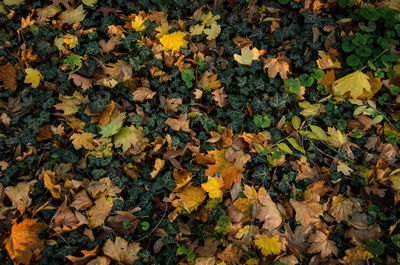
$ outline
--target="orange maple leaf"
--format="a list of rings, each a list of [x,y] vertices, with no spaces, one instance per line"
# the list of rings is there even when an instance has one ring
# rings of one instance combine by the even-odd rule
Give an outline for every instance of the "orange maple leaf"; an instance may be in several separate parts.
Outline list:
[[[239,169],[236,168],[233,162],[228,162],[226,158],[227,149],[217,151],[217,150],[208,151],[208,155],[214,159],[214,164],[208,165],[208,169],[205,171],[205,175],[211,177],[217,175],[219,172],[223,178],[224,182],[223,190],[229,190],[233,183],[240,183],[242,176],[243,168]]]
[[[10,236],[4,240],[6,250],[8,253],[12,260],[14,260],[14,264],[23,264],[28,265],[33,257],[37,257],[44,249],[44,242],[40,240],[38,234],[42,232],[45,229],[46,225],[39,223],[37,223],[37,219],[26,219],[19,223],[15,223],[12,227]]]

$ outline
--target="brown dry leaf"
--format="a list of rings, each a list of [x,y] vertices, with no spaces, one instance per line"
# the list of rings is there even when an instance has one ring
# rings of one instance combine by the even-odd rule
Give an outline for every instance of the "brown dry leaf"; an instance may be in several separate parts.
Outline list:
[[[320,50],[318,53],[320,58],[317,61],[318,67],[321,69],[334,69],[341,68],[341,63],[336,60],[332,59],[329,54],[325,52]]]
[[[99,247],[98,245],[92,250],[83,250],[79,251],[84,255],[82,257],[68,256],[65,257],[74,263],[74,265],[83,265],[89,263],[87,262],[97,256],[98,248]]]
[[[354,206],[353,202],[345,198],[341,195],[339,194],[338,196],[334,196],[332,199],[332,205],[329,211],[329,212],[336,220],[339,223],[344,220],[347,222],[352,214],[352,211]]]
[[[209,71],[206,71],[201,74],[200,78],[197,84],[197,87],[200,89],[206,90],[211,89],[216,89],[220,87],[221,87],[221,81],[217,79],[219,77],[216,75]]]
[[[270,58],[272,57],[268,58],[264,61],[264,68],[263,66],[264,71],[264,73],[267,68],[268,70],[268,76],[271,78],[275,78],[278,73],[279,73],[280,77],[285,81],[288,79],[287,74],[290,74],[290,67],[287,61],[281,57],[275,58]]]
[[[15,91],[17,87],[16,74],[16,70],[14,66],[8,62],[6,62],[8,63],[0,67],[0,81],[3,82],[3,87],[7,89],[12,89],[10,90]]]
[[[110,38],[107,42],[103,39],[98,42],[100,43],[98,43],[104,53],[110,53],[117,45],[121,43],[120,39],[121,38],[113,36],[115,37]]]
[[[59,99],[61,102],[54,105],[54,108],[58,110],[62,110],[64,113],[64,115],[71,115],[77,113],[79,109],[79,106],[78,108],[79,102],[73,97],[69,96],[65,96],[61,94],[59,94]]]
[[[325,195],[325,193],[329,191],[331,189],[329,186],[325,186],[325,181],[321,180],[321,181],[316,182],[308,186],[304,193],[304,199],[306,200],[310,200],[314,201],[319,202],[321,197]]]
[[[74,198],[74,201],[69,205],[79,211],[81,210],[85,210],[92,206],[93,204],[86,191],[87,190],[82,190],[76,194]]]
[[[59,185],[54,184],[56,183],[56,177],[55,172],[48,170],[43,170],[41,177],[43,177],[44,183],[46,187],[51,193],[54,198],[59,199],[60,197],[61,190],[61,186],[58,184]]]
[[[296,212],[296,221],[300,222],[300,224],[306,227],[319,224],[321,222],[320,218],[323,214],[323,210],[322,206],[319,202],[313,201],[306,201],[300,202],[293,199],[290,199],[290,203]]]
[[[246,47],[250,48],[253,44],[251,40],[246,37],[245,37],[238,36],[233,39],[233,40],[235,44],[236,45],[241,49],[245,48]]]
[[[277,205],[272,200],[270,196],[262,186],[258,191],[258,195],[257,195],[259,203],[258,207],[259,207],[256,217],[258,219],[265,222],[262,228],[271,231],[278,228],[282,223],[283,219],[279,210],[278,209]]]
[[[139,258],[137,255],[141,248],[139,242],[135,242],[128,244],[128,242],[124,239],[120,237],[116,237],[115,242],[114,242],[110,239],[107,240],[104,245],[102,249],[103,249],[103,253],[112,259],[120,264],[131,265],[133,265]]]
[[[95,200],[95,205],[90,208],[87,212],[87,214],[89,217],[89,227],[93,229],[94,228],[103,225],[106,219],[109,215],[114,204],[113,200],[111,196],[105,197],[107,196],[103,196]]]
[[[152,179],[156,177],[158,174],[163,168],[165,164],[165,160],[157,158],[156,157],[155,163],[155,167],[154,165],[155,169],[150,173]]]
[[[121,211],[116,211],[114,212],[118,215],[108,217],[107,220],[108,224],[115,230],[115,232],[125,237],[131,234],[135,231],[138,224],[138,220],[131,212]],[[127,228],[124,224],[125,222],[129,222],[130,226]]]
[[[190,132],[189,124],[188,115],[187,113],[183,113],[181,114],[180,114],[178,119],[170,118],[169,118],[164,122],[168,125],[174,130],[178,131],[182,130],[183,131]]]
[[[61,233],[77,229],[80,226],[87,223],[86,219],[82,214],[78,213],[74,214],[71,209],[67,206],[67,199],[64,200],[64,201],[57,210],[53,217],[52,217],[51,221],[49,225],[57,234],[61,234]]]
[[[214,96],[213,95],[213,100],[215,100],[217,104],[217,106],[221,107],[225,107],[227,104],[227,100],[226,102],[227,95],[224,91],[224,90],[223,86],[222,88],[214,90],[212,93]]]
[[[39,239],[39,235],[47,226],[41,223],[37,223],[37,219],[26,219],[19,223],[15,223],[12,227],[10,236],[4,240],[5,247],[11,259],[14,260],[15,264],[20,264],[29,265],[32,258],[35,258],[39,256],[41,252],[45,249],[43,241]]]
[[[79,87],[80,87],[85,91],[91,87],[92,87],[92,83],[91,79],[86,78],[80,75],[74,73],[70,73],[68,76],[68,80],[72,79],[74,84]]]
[[[321,80],[317,82],[321,83],[328,92],[332,93],[332,85],[335,80],[335,74],[334,70],[328,70],[325,75],[325,77]]]
[[[176,185],[175,189],[174,190],[175,192],[186,186],[190,181],[193,177],[193,173],[190,172],[185,169],[180,169],[174,168],[173,175],[174,181]]]
[[[379,225],[375,224],[367,227],[365,229],[361,229],[351,228],[345,232],[345,236],[346,238],[350,238],[352,243],[354,243],[358,245],[361,244],[365,244],[368,239],[372,239],[374,238],[378,239],[382,237],[383,233],[381,228]]]
[[[307,241],[312,245],[308,248],[307,253],[316,253],[320,252],[320,257],[325,258],[333,254],[333,255],[337,256],[338,254],[338,249],[334,241],[328,239],[329,233],[328,231],[321,231],[317,230],[316,232],[309,237]]]
[[[32,201],[29,195],[33,188],[33,182],[20,182],[15,186],[9,186],[5,188],[5,193],[11,201],[13,207],[18,208],[18,211],[19,209],[21,215],[23,214],[26,208],[30,206]]]
[[[121,192],[121,189],[111,181],[109,177],[104,177],[106,178],[103,178],[98,181],[91,181],[87,187],[86,190],[90,195],[93,198],[98,198],[104,196],[108,196],[115,197],[116,195],[117,194]]]
[[[305,156],[301,156],[299,160],[293,161],[290,162],[292,166],[293,169],[299,172],[297,176],[296,175],[296,180],[309,179],[312,181],[316,181],[320,178],[319,175],[320,171],[316,164],[311,168],[309,162],[308,164],[307,159]]]
[[[157,93],[153,91],[149,88],[145,87],[139,87],[132,93],[133,95],[133,100],[136,101],[142,101],[148,99],[152,99],[156,94]]]
[[[166,103],[166,112],[171,111],[176,112],[178,111],[178,107],[182,104],[182,98],[167,98]]]

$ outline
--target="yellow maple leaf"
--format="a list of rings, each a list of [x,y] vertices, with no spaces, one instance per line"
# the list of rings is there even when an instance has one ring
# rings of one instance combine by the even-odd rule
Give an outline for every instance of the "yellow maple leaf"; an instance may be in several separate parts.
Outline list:
[[[224,183],[222,177],[208,177],[208,182],[201,184],[202,188],[208,193],[210,198],[221,198],[223,194],[222,190],[220,189],[223,187]]]
[[[54,105],[55,109],[64,111],[64,115],[69,115],[77,113],[79,109],[73,97],[61,95],[60,93],[59,98],[61,101],[61,103],[58,103]]]
[[[31,84],[33,88],[37,88],[40,82],[41,78],[41,73],[37,70],[32,68],[28,68],[26,69],[25,70],[26,74],[27,74],[25,78],[24,83],[31,83]]]
[[[234,54],[234,58],[239,64],[246,65],[251,65],[252,61],[255,60],[259,60],[260,53],[258,49],[254,47],[251,51],[249,47],[244,47],[246,48],[241,49],[241,55],[237,54]]]
[[[180,206],[184,208],[189,213],[197,209],[197,208],[205,199],[205,191],[200,187],[192,186],[190,186],[184,190],[183,191],[178,193],[178,195],[180,198]]]
[[[158,32],[156,35],[157,38],[160,38],[164,36],[164,35],[168,35],[168,33],[171,28],[171,27],[168,23],[167,21],[162,21],[160,26],[154,29]]]
[[[134,30],[138,32],[141,31],[145,31],[146,29],[145,25],[144,24],[145,20],[144,19],[141,15],[136,15],[132,21],[131,20],[131,25]]]
[[[207,35],[206,39],[208,40],[212,40],[216,38],[217,38],[221,31],[221,27],[217,23],[213,23],[210,28],[206,28],[202,31]],[[254,47],[253,50],[255,49]]]
[[[359,70],[345,76],[333,82],[332,86],[333,90],[333,94],[337,96],[347,97],[351,97],[355,99],[362,97],[366,92],[371,92],[371,85],[369,81],[370,78]]]
[[[78,40],[77,36],[69,34],[67,34],[63,36],[63,41],[66,45],[67,44],[70,49],[75,48],[78,44]]]
[[[368,259],[370,259],[374,257],[374,255],[367,250],[366,249],[364,245],[360,245],[353,248],[345,250],[346,256],[342,258],[347,264],[352,265],[360,264],[360,261],[364,261]]]
[[[88,150],[94,150],[95,148],[93,144],[94,138],[96,135],[92,133],[75,133],[71,135],[70,139],[71,139],[75,149],[78,150],[82,148],[83,147]]]
[[[203,24],[196,24],[198,25],[194,25],[190,27],[190,34],[193,36],[200,35],[202,34],[205,27]]]
[[[165,51],[172,50],[178,50],[183,47],[184,48],[186,48],[188,43],[184,38],[186,35],[187,34],[181,31],[178,31],[170,34],[168,34],[163,36],[159,39],[161,44],[163,45]]]
[[[281,251],[281,244],[280,240],[274,237],[269,236],[262,234],[257,234],[255,237],[254,243],[257,248],[261,250],[262,254],[266,256],[273,254],[274,255],[278,255]]]
[[[72,24],[81,22],[85,17],[85,13],[83,7],[83,5],[81,5],[74,9],[72,8],[62,12],[59,16],[60,22],[64,24]]]

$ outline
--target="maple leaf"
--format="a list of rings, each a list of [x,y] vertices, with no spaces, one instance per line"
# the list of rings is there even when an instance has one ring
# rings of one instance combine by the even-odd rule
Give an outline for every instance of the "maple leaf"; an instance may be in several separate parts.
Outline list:
[[[106,105],[105,110],[101,113],[100,114],[91,116],[91,123],[93,123],[97,122],[102,126],[106,126],[109,122],[111,120],[111,116],[115,107],[115,104],[113,100],[112,102]],[[86,114],[86,111],[85,112]]]
[[[72,24],[81,22],[85,17],[85,13],[83,7],[83,5],[79,5],[79,6],[74,9],[75,8],[68,9],[59,14],[60,23],[65,24]]]
[[[96,258],[97,259],[92,260],[85,265],[109,265],[110,261],[111,260],[107,257],[103,256],[100,256]]]
[[[182,130],[183,131],[190,132],[189,124],[188,115],[187,113],[183,113],[181,114],[180,114],[178,119],[170,118],[169,118],[165,121],[165,125],[166,124],[172,128],[174,130],[178,131]]]
[[[290,199],[290,203],[296,212],[296,221],[300,222],[300,224],[306,227],[308,227],[312,225],[319,224],[321,221],[319,217],[323,215],[323,210],[322,206],[319,202],[313,201],[307,201],[299,202],[293,199]]]
[[[270,196],[266,191],[264,187],[261,187],[258,192],[257,197],[257,198],[259,202],[259,207],[258,211],[256,215],[256,218],[264,222],[263,228],[271,231],[279,227],[282,223],[283,219],[279,210],[278,209],[277,205],[273,202]]]
[[[234,54],[234,58],[239,64],[246,65],[250,66],[253,60],[259,60],[259,56],[261,55],[260,51],[256,48],[254,46],[252,50],[251,51],[249,47],[246,47],[241,49],[241,55],[237,54]]]
[[[152,99],[156,94],[157,93],[153,91],[149,88],[147,87],[139,87],[132,93],[133,95],[133,100],[136,101],[142,101],[148,99]]]
[[[364,261],[368,259],[370,259],[374,257],[374,255],[368,251],[364,245],[359,245],[355,247],[350,249],[347,249],[345,250],[346,256],[342,259],[347,263],[345,264],[354,265],[360,264],[360,261]]]
[[[333,90],[333,94],[336,95],[346,97],[351,97],[355,99],[360,98],[366,93],[370,93],[372,87],[370,83],[370,78],[359,70],[345,76],[333,82],[332,88]]]
[[[188,184],[193,177],[193,173],[189,172],[185,169],[180,169],[174,168],[173,175],[174,181],[176,185],[174,191],[177,191],[182,188],[186,186],[186,184]]]
[[[88,150],[94,150],[95,148],[93,144],[94,140],[94,138],[96,135],[92,133],[73,133],[70,138],[75,149],[76,150],[80,150],[82,147]]]
[[[198,208],[197,207],[205,200],[206,194],[205,196],[205,191],[200,187],[192,186],[190,186],[181,191],[176,194],[181,198],[175,202],[177,202],[179,207],[181,207],[187,211],[189,213],[190,213]]]
[[[112,113],[110,118],[110,122],[108,123],[104,126],[100,126],[100,134],[104,137],[108,137],[117,134],[120,130],[126,117],[126,114],[123,112],[121,112],[116,109],[114,109]]]
[[[281,243],[279,239],[274,237],[268,236],[264,234],[257,234],[255,237],[254,243],[257,248],[261,250],[261,251],[264,256],[273,255],[278,255],[281,251]]]
[[[347,138],[345,134],[339,129],[334,129],[336,128],[329,127],[328,130],[328,140],[331,145],[335,147],[341,147],[347,142]]]
[[[5,188],[5,193],[11,201],[12,202],[12,206],[18,208],[18,211],[19,209],[21,215],[23,214],[26,208],[27,207],[31,205],[32,200],[29,196],[29,193],[32,191],[34,182],[20,182],[16,184],[18,185],[13,186],[9,186]]]
[[[26,75],[25,78],[24,83],[31,83],[31,84],[33,88],[37,88],[39,85],[41,78],[41,74],[38,70],[31,68],[26,68],[25,71]]]
[[[165,51],[172,50],[178,50],[183,47],[184,48],[186,48],[188,43],[184,38],[186,35],[187,34],[181,31],[179,31],[169,34],[167,34],[163,36],[159,39],[161,44],[162,44]]]
[[[15,264],[20,264],[29,265],[32,257],[37,257],[44,249],[44,242],[40,240],[38,235],[47,227],[41,223],[37,223],[37,219],[26,219],[19,223],[15,223],[12,227],[10,236],[4,240],[5,247],[11,259],[14,260]]]
[[[134,232],[137,226],[139,221],[138,220],[131,212],[120,211],[116,211],[114,212],[118,215],[112,216],[110,216],[107,220],[108,224],[113,228],[114,228],[117,233],[124,236],[128,236]],[[125,223],[129,222],[130,226],[127,227]]]
[[[203,31],[203,33],[207,35],[206,39],[208,40],[212,40],[216,39],[219,35],[221,31],[221,26],[216,23],[212,23],[210,26],[210,28],[205,28]]]
[[[149,142],[147,138],[144,137],[144,134],[141,127],[136,128],[134,125],[130,125],[132,126],[126,126],[119,130],[118,135],[117,133],[114,137],[114,143],[116,148],[121,147],[122,145],[122,149],[125,153],[128,149],[132,148],[133,154],[137,154],[141,152],[145,147],[148,142]]]
[[[323,232],[318,230],[316,232],[309,237],[307,241],[312,245],[308,248],[307,253],[316,253],[320,252],[320,257],[325,258],[331,255],[332,254],[336,256],[338,255],[338,249],[336,246],[334,241],[328,239],[329,232],[327,231]]]
[[[72,79],[74,84],[79,87],[80,87],[85,91],[91,87],[92,87],[92,83],[91,79],[86,78],[80,75],[73,73],[69,73],[68,78],[68,80]]]
[[[155,29],[158,33],[156,35],[157,38],[160,38],[164,36],[164,35],[168,35],[169,31],[170,29],[171,31],[171,28],[169,24],[168,25],[168,21],[165,20],[161,22],[159,27],[155,28]]]
[[[221,198],[223,194],[223,191],[220,189],[222,188],[224,183],[222,178],[220,177],[208,177],[208,181],[205,183],[201,184],[202,188],[207,192],[210,198]]]
[[[338,223],[342,222],[344,220],[349,220],[350,216],[352,215],[352,211],[354,206],[353,202],[345,198],[341,195],[337,195],[339,196],[334,196],[332,199],[332,205],[330,209],[329,208],[329,213],[335,218]]]
[[[272,57],[265,59],[263,70],[268,69],[268,76],[271,78],[275,78],[278,73],[279,73],[283,81],[285,81],[288,79],[287,76],[288,73],[291,74],[288,62],[281,58],[282,57],[274,58],[270,58]]]
[[[94,198],[100,198],[98,197],[108,196],[115,197],[116,195],[117,194],[121,192],[121,189],[111,181],[109,177],[104,177],[106,178],[103,178],[98,181],[91,181],[89,184],[86,189],[89,194]]]
[[[77,113],[79,109],[78,105],[76,100],[74,100],[74,97],[66,96],[59,94],[59,98],[61,102],[54,105],[54,108],[58,110],[62,110],[64,113],[64,115],[71,115]]]
[[[49,227],[55,230],[57,234],[59,234],[73,230],[77,229],[80,226],[84,224],[88,224],[86,219],[82,214],[78,212],[74,213],[72,211],[67,205],[67,199],[64,200],[64,201],[57,210],[53,217],[52,217]]]
[[[87,214],[89,217],[89,227],[93,229],[94,228],[103,225],[106,219],[110,213],[112,208],[114,204],[113,200],[111,196],[105,197],[107,196],[103,196],[95,200],[95,205],[90,208],[87,212]]]
[[[223,185],[224,190],[229,190],[233,183],[240,183],[242,176],[242,171],[245,169],[236,169],[234,163],[228,162],[225,157],[227,152],[227,148],[219,151],[215,150],[209,151],[208,154],[215,162],[209,165],[205,173],[206,176],[213,176],[220,172],[224,180],[224,187]]]
[[[7,64],[0,66],[0,81],[4,83],[3,84],[4,88],[9,89],[10,89],[13,91],[15,91],[17,87],[16,76],[16,70],[14,66],[8,62],[7,63]]]
[[[321,110],[321,104],[317,103],[312,104],[312,103],[306,101],[300,102],[299,103],[299,107],[303,108],[303,109],[300,114],[307,118],[316,116],[320,114]]]
[[[336,61],[337,60],[333,61],[329,54],[323,51],[318,51],[319,57],[320,57],[317,61],[317,63],[320,69],[330,69],[341,68],[341,66],[340,62]]]
[[[141,11],[136,15],[137,14],[133,14],[128,17],[131,21],[130,25],[129,26],[133,29],[138,32],[147,30],[144,24],[146,17],[146,16],[145,12]]]
[[[103,247],[103,252],[104,254],[120,264],[133,265],[139,258],[137,255],[141,248],[139,242],[135,242],[128,244],[128,242],[124,239],[120,237],[116,237],[115,242],[114,242],[110,239],[108,239],[105,243]]]

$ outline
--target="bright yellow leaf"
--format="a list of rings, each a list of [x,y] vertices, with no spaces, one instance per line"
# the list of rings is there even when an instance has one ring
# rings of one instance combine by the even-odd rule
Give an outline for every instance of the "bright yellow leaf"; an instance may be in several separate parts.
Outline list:
[[[210,198],[221,198],[223,194],[222,190],[220,189],[222,188],[224,184],[223,179],[222,177],[208,177],[208,182],[204,183],[201,185],[204,190],[208,193]]]
[[[26,68],[28,69],[25,69],[26,74],[27,74],[25,78],[24,83],[31,83],[31,84],[33,88],[37,88],[39,84],[41,79],[41,75],[39,71],[35,69],[31,68]]]
[[[333,82],[333,94],[337,96],[350,97],[354,98],[354,99],[362,97],[366,92],[371,92],[371,85],[369,81],[370,78],[359,70],[345,76]]]
[[[255,237],[254,243],[257,248],[261,250],[262,254],[266,256],[273,254],[274,255],[278,255],[281,251],[281,243],[279,239],[262,234],[257,234]]]
[[[180,205],[189,213],[197,209],[197,208],[205,199],[205,191],[200,187],[192,186],[190,186],[182,192],[177,194],[180,198]]]
[[[160,38],[160,42],[163,46],[165,51],[172,50],[178,50],[183,47],[184,48],[186,48],[188,43],[184,38],[186,35],[186,33],[179,31],[173,33],[165,35],[164,36]]]
[[[260,53],[258,49],[254,47],[251,51],[249,48],[250,47],[246,47],[242,49],[241,50],[241,55],[237,54],[234,54],[234,58],[239,64],[246,65],[251,65],[252,61],[255,60],[259,60]]]
[[[134,30],[138,32],[141,31],[145,31],[146,29],[145,25],[144,24],[145,20],[144,19],[141,15],[136,15],[132,21],[131,20],[131,25]]]

